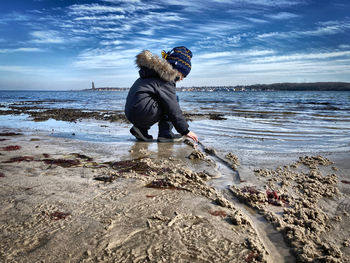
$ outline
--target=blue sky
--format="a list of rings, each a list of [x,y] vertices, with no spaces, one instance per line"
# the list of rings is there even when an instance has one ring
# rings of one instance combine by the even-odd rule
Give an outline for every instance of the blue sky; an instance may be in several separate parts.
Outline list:
[[[107,86],[130,87],[138,76],[134,62],[136,54],[145,49],[160,55],[161,50],[167,51],[176,46],[183,45],[192,50],[193,54],[191,74],[177,86],[245,85],[258,83],[340,81],[350,82],[350,0],[344,0],[191,0],[161,0],[157,1],[135,0],[84,0],[80,1],[62,0],[3,0],[0,4],[0,89],[76,89],[89,88],[94,80],[96,87]]]

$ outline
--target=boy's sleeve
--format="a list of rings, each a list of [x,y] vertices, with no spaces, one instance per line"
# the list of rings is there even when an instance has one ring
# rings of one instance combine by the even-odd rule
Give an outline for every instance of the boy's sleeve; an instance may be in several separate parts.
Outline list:
[[[167,114],[170,120],[173,124],[176,130],[182,135],[186,135],[189,131],[189,126],[183,114],[179,104],[177,100],[175,88],[175,84],[169,83],[164,84],[166,85],[162,85],[158,87],[157,91],[160,105],[165,114]]]

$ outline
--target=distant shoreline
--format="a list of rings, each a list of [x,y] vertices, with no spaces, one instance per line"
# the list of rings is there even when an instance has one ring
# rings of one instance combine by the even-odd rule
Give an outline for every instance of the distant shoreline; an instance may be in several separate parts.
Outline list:
[[[176,91],[350,91],[350,83],[344,82],[315,82],[311,83],[284,83],[262,84],[247,85],[225,86],[200,86],[182,87],[178,87]],[[101,87],[99,88],[84,89],[81,91],[126,91],[130,88],[108,87]]]

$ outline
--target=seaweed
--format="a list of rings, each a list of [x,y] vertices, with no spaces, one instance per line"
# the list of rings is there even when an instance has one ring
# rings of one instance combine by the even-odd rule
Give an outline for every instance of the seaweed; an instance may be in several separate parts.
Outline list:
[[[0,139],[0,141],[5,141],[9,139],[7,139]]]
[[[154,168],[150,167],[147,163],[141,161],[142,158],[138,158],[140,159],[127,160],[115,162],[110,163],[112,162],[106,163],[108,164],[114,169],[121,173],[125,173],[133,171],[140,174],[144,174],[144,175],[148,176],[153,172],[157,173],[159,175],[170,171],[170,169],[168,168]]]
[[[246,262],[261,262],[261,256],[258,252],[252,251],[251,251],[245,259]]]
[[[0,136],[13,136],[24,135],[22,133],[8,132],[2,132],[4,133],[0,133]]]
[[[210,211],[209,213],[214,216],[218,216],[225,217],[227,216],[227,213],[224,211],[220,210],[216,210],[214,211]]]
[[[6,177],[4,173],[0,172],[0,177]]]
[[[93,158],[90,157],[82,154],[76,153],[71,154],[77,157],[76,158],[84,159],[85,160],[89,161],[93,161]]]
[[[222,116],[224,116],[223,114],[213,113],[209,113],[209,119],[212,120],[226,120],[228,119]]]
[[[49,158],[51,156],[49,154],[45,153],[41,154],[45,157],[43,158]]]
[[[93,180],[101,181],[106,182],[111,182],[115,180],[117,178],[114,176],[100,176],[98,177],[94,177]]]
[[[54,220],[67,219],[65,218],[69,216],[72,214],[68,213],[66,213],[57,211],[50,214],[50,219]]]
[[[12,163],[17,162],[28,161],[26,162],[30,161],[33,161],[34,159],[34,157],[30,156],[16,156],[18,157],[13,157],[6,161],[3,161],[3,163]]]
[[[346,184],[350,184],[350,181],[345,180],[341,180],[342,183]]]
[[[42,160],[45,164],[61,166],[62,167],[67,168],[79,165],[80,163],[80,161],[79,160],[65,159],[45,159],[43,160]]]
[[[1,150],[4,151],[11,151],[20,150],[22,147],[18,145],[8,145],[10,146],[2,147]]]
[[[250,186],[252,187],[247,186],[241,189],[243,193],[244,192],[248,192],[251,196],[253,194],[257,194],[260,192],[254,187],[256,186]]]

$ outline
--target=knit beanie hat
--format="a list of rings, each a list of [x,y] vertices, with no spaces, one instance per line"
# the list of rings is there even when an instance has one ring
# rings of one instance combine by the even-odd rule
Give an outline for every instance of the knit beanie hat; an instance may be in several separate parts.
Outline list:
[[[168,61],[172,66],[175,69],[180,72],[186,77],[190,72],[191,68],[191,64],[192,52],[184,46],[179,46],[181,47],[176,47],[172,49],[172,50],[168,52],[162,51],[162,57]]]

